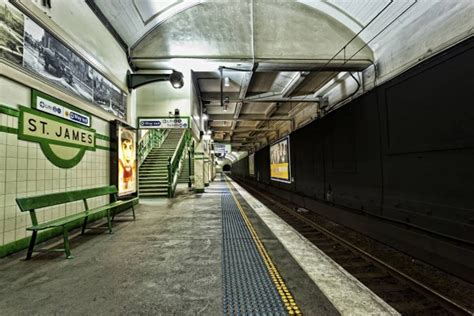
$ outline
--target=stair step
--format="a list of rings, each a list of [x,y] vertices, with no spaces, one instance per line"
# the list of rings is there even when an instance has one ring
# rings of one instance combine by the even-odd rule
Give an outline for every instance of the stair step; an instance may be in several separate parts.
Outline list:
[[[168,186],[169,185],[158,186],[152,185],[146,186],[140,185],[140,190],[141,192],[158,191],[162,191],[167,190]]]
[[[163,194],[167,194],[168,190],[167,186],[166,188],[160,189],[140,189],[140,194],[146,193]]]
[[[167,180],[162,180],[164,181],[139,181],[140,187],[143,185],[159,185],[166,184],[167,186],[168,182]]]
[[[156,194],[158,193],[146,193],[140,194],[140,197],[158,197],[156,198],[166,197],[168,196],[166,191],[166,193]]]

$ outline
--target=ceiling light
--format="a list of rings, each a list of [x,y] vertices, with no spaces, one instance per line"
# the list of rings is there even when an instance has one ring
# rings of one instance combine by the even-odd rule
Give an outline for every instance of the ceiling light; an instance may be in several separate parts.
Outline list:
[[[230,82],[229,77],[225,77],[224,80],[224,85],[225,87],[229,87],[230,86]]]
[[[204,119],[202,120],[208,120],[208,118],[209,118],[207,114],[203,114],[202,118]]]
[[[182,73],[177,71],[173,71],[169,78],[169,80],[171,84],[175,89],[179,89],[183,87],[184,83],[184,77]]]

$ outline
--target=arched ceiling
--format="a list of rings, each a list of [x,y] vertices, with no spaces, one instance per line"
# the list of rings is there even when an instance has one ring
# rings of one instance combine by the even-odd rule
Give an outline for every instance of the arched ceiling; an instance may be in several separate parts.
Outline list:
[[[361,0],[365,3],[362,7],[359,0],[356,6],[345,0],[237,0],[168,0],[164,1],[148,0],[94,0],[95,4],[130,48],[132,58],[158,58],[162,59],[175,57],[234,58],[242,58],[329,59],[341,48],[349,42],[346,51],[336,58],[348,57],[365,45],[363,37],[350,41],[368,19],[385,5],[389,0],[377,1]],[[370,47],[365,47],[353,58],[358,59],[374,59]]]
[[[132,58],[151,58],[155,57],[164,58],[186,57],[224,59],[281,59],[296,60],[301,59],[318,60],[316,59],[329,60],[342,47],[350,42],[346,49],[345,56],[349,57],[366,44],[359,38],[349,42],[355,36],[354,32],[335,19],[314,8],[296,1],[276,0],[257,0],[253,1],[207,1],[192,7],[169,19],[153,30],[132,48]],[[354,59],[372,59],[372,54],[369,48],[365,46]],[[344,58],[343,51],[338,58]]]
[[[207,128],[213,131],[213,140],[231,144],[235,151],[244,151],[254,148],[270,137],[274,137],[279,126],[292,120],[299,111],[303,111],[319,100],[320,92],[334,86],[349,76],[347,72],[359,72],[373,64],[375,43],[371,40],[395,15],[415,0],[357,0],[165,0],[90,0],[98,7],[109,23],[129,47],[130,60],[139,71],[150,71],[173,68],[180,70],[180,64],[192,65],[194,86],[209,117]],[[226,107],[221,106],[219,66],[236,67],[247,72],[225,70],[225,76],[230,78],[230,85],[224,88],[224,95],[229,101]],[[152,99],[155,94],[149,89],[139,89],[136,101]]]

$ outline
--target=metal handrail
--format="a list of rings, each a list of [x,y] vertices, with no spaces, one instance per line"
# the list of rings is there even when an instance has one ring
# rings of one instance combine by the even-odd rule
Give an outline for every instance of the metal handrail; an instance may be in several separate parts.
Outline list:
[[[190,133],[186,130],[181,137],[178,144],[177,150],[173,154],[173,156],[168,158],[168,197],[173,197],[177,182],[177,177],[176,177],[178,169],[183,157],[183,153],[185,153],[185,150],[189,145],[191,138]]]
[[[164,129],[153,129],[146,133],[144,137],[140,139],[137,146],[138,160],[138,166],[140,167],[150,152],[153,148],[161,146],[166,136],[169,132]]]

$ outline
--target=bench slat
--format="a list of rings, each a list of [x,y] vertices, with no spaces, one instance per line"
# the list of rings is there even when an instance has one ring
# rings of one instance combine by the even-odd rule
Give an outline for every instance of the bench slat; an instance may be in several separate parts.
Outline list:
[[[67,224],[94,214],[99,213],[118,206],[130,203],[139,198],[135,198],[130,200],[120,200],[107,205],[100,206],[89,210],[74,214],[61,218],[41,223],[41,224],[29,227],[27,230],[42,230],[62,226]]]
[[[80,190],[66,192],[62,192],[30,197],[21,198],[17,198],[16,201],[22,212],[45,207],[58,205],[85,199],[90,198],[111,194],[117,193],[116,187],[112,185],[113,186],[108,186],[96,188]]]

